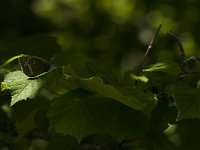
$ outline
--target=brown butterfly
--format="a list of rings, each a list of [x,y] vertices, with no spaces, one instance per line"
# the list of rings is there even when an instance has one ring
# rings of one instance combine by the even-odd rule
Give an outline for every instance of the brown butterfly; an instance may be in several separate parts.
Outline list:
[[[49,62],[41,58],[35,56],[23,55],[22,53],[21,57],[18,58],[18,60],[21,66],[21,68],[24,74],[28,76],[30,78],[36,78],[50,72],[51,70],[52,72],[52,64]]]

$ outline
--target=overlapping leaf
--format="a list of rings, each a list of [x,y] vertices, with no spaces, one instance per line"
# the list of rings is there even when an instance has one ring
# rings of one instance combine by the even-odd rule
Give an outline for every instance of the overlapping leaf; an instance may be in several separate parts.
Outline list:
[[[155,106],[155,102],[152,98],[149,102],[149,100],[147,97],[146,101],[141,101],[140,99],[136,98],[137,96],[137,92],[135,97],[135,95],[128,95],[130,96],[125,95],[119,90],[115,87],[115,86],[104,83],[104,82],[102,78],[98,76],[94,76],[89,78],[83,78],[76,74],[73,69],[70,65],[67,66],[65,66],[65,73],[68,74],[69,74],[76,78],[79,83],[80,87],[92,91],[101,95],[107,98],[110,98],[119,102],[136,110],[144,110],[148,104],[152,105],[153,103]]]

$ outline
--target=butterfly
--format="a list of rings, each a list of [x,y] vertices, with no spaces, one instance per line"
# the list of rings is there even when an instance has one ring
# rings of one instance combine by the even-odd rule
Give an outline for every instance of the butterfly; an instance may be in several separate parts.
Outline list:
[[[19,63],[24,74],[28,76],[30,78],[37,78],[45,74],[50,72],[51,70],[52,72],[53,67],[51,63],[41,58],[34,56],[26,55],[22,54],[18,59]]]

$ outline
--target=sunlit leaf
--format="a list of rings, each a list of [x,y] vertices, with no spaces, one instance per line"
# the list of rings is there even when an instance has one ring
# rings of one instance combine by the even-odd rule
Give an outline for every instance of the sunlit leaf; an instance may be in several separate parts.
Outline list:
[[[163,70],[168,68],[168,65],[164,63],[158,63],[150,65],[147,69],[143,69],[142,71],[146,72],[150,72]]]
[[[178,75],[180,72],[180,66],[178,65],[179,64],[171,60],[161,60],[164,62],[159,62],[155,64],[153,64],[142,70],[144,72],[153,72],[157,71],[166,73],[172,75]]]
[[[43,81],[40,79],[36,79],[32,80],[27,77],[22,71],[15,71],[7,74],[4,79],[4,82],[2,83],[4,90],[6,89],[11,91],[11,95],[12,97],[11,102],[11,106],[13,105],[19,101],[29,99],[33,99],[38,93],[43,84]]]
[[[7,83],[3,82],[1,84],[1,91],[3,91],[7,89]]]
[[[150,80],[145,76],[143,75],[141,76],[137,76],[133,74],[129,75],[131,76],[131,78],[137,81],[140,81],[146,83]]]

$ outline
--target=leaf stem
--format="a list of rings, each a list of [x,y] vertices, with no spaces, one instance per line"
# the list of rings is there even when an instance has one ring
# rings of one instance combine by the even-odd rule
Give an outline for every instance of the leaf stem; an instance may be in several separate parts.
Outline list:
[[[16,59],[20,58],[22,55],[17,55],[9,59],[2,64],[0,65],[0,69],[1,69],[6,66],[6,65],[10,63]]]

